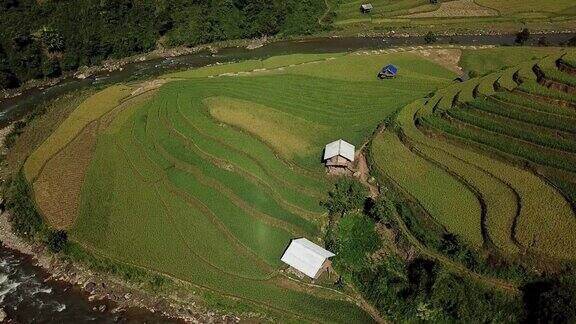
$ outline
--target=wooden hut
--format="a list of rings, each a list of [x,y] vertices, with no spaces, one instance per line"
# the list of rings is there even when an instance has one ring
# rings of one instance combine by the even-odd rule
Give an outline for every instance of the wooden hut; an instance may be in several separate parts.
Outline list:
[[[355,152],[355,146],[341,139],[338,140],[330,143],[325,146],[323,160],[327,168],[329,173],[336,174],[344,174],[350,171],[351,164],[354,160]]]
[[[393,64],[389,64],[382,68],[378,74],[378,78],[382,79],[386,79],[393,78],[396,76],[398,72],[398,68],[394,65]]]
[[[290,266],[296,273],[305,275],[312,279],[318,279],[324,271],[329,271],[331,267],[331,261],[328,259],[336,255],[329,251],[328,251],[305,238],[300,238],[292,240],[280,260]]]
[[[360,9],[361,13],[366,14],[371,12],[373,8],[373,5],[369,3],[365,4],[361,4]]]

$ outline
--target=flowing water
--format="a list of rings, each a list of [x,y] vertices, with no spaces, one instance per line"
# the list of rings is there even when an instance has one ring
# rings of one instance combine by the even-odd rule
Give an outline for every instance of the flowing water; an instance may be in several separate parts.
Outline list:
[[[49,276],[39,268],[33,265],[31,258],[6,248],[0,248],[0,307],[6,316],[6,321],[17,323],[168,323],[177,321],[154,314],[147,310],[135,308],[120,312],[112,313],[115,305],[108,300],[89,302],[86,294],[76,286],[67,283],[45,279]]]
[[[379,49],[397,46],[411,46],[422,45],[423,37],[389,38],[376,37],[364,38],[344,38],[323,38],[277,42],[252,50],[237,47],[220,49],[217,54],[204,52],[172,58],[154,60],[130,64],[124,67],[122,71],[104,72],[82,80],[69,78],[50,88],[36,88],[25,91],[21,96],[0,101],[0,128],[13,122],[33,111],[38,104],[57,97],[65,93],[92,86],[102,86],[119,82],[151,78],[168,72],[220,62],[264,58],[276,55],[299,53],[331,53],[351,51],[363,49]],[[89,302],[86,294],[77,287],[64,283],[46,280],[47,276],[40,268],[34,265],[30,257],[0,246],[0,307],[14,323],[83,323],[87,322],[108,323],[116,322],[131,323],[165,323],[174,321],[141,309],[131,309],[121,313],[114,314],[110,311],[114,306],[110,301]],[[484,36],[464,36],[440,37],[438,43],[452,43],[462,45],[513,45],[515,35],[486,35]],[[550,34],[545,36],[549,43],[556,45],[569,39],[575,34]],[[100,311],[101,305],[105,305],[105,311]]]

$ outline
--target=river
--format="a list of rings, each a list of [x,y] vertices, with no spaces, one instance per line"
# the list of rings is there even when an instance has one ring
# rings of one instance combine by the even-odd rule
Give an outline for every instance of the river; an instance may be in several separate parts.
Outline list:
[[[32,111],[40,103],[57,97],[65,93],[92,86],[103,86],[115,83],[150,78],[169,72],[211,64],[249,59],[258,59],[278,55],[298,53],[329,53],[344,52],[365,49],[379,49],[400,46],[412,46],[423,45],[423,37],[384,38],[380,37],[340,37],[336,38],[315,38],[311,39],[275,42],[253,50],[239,47],[225,48],[221,49],[215,54],[203,52],[171,58],[152,60],[125,65],[122,71],[104,72],[82,80],[69,78],[50,88],[36,88],[25,91],[22,95],[0,101],[0,128],[5,126],[21,118]],[[66,283],[47,280],[48,274],[34,264],[30,257],[2,246],[0,250],[0,306],[14,323],[83,323],[87,322],[110,323],[114,322],[135,323],[164,323],[174,321],[142,309],[131,309],[124,312],[115,314],[110,311],[113,307],[110,301],[90,302],[87,295],[77,287]],[[439,37],[438,43],[451,43],[461,45],[514,45],[515,35],[489,35],[475,36],[463,36]],[[557,45],[571,38],[575,34],[547,34],[546,39],[550,45]],[[532,38],[530,44],[537,43],[537,37]]]

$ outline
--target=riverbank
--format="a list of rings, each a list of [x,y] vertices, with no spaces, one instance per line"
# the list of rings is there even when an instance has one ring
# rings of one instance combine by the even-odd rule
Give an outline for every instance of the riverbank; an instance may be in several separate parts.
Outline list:
[[[181,46],[170,48],[160,48],[152,51],[118,59],[108,59],[103,61],[100,65],[79,67],[77,70],[65,72],[57,78],[29,80],[21,86],[17,88],[0,90],[0,100],[16,97],[33,88],[46,88],[54,86],[67,79],[73,78],[82,80],[97,74],[108,72],[122,71],[126,65],[141,62],[177,57],[205,52],[213,54],[217,53],[221,48],[242,47],[250,50],[261,47],[268,43],[280,39],[272,37],[265,37],[254,39],[242,39],[218,42],[191,47]]]
[[[336,30],[310,35],[285,37],[275,36],[266,36],[254,39],[241,39],[217,42],[190,47],[182,46],[167,48],[159,48],[153,51],[119,59],[110,59],[103,61],[101,65],[89,66],[83,66],[74,71],[68,71],[58,78],[30,80],[19,87],[14,89],[0,90],[0,102],[4,99],[15,98],[32,89],[43,89],[55,86],[68,79],[77,79],[82,80],[99,74],[121,71],[128,65],[138,63],[174,58],[206,52],[210,55],[215,56],[223,50],[235,48],[242,48],[248,50],[254,50],[270,44],[282,42],[307,42],[316,40],[340,38],[382,38],[384,43],[389,39],[422,38],[418,41],[410,43],[416,45],[425,43],[423,36],[427,33],[423,30],[403,31],[387,30],[383,31],[373,30]],[[455,37],[503,36],[512,34],[497,30],[479,30],[462,33],[455,32],[450,30],[436,32],[437,37],[443,37],[451,41]],[[538,37],[560,35],[576,33],[576,27],[557,30],[550,30],[532,31],[533,35]]]
[[[10,221],[10,212],[0,210],[0,235],[1,249],[9,249],[11,254],[21,254],[29,257],[31,264],[42,269],[42,281],[52,283],[66,290],[76,288],[87,302],[94,305],[93,310],[99,313],[110,315],[109,318],[136,317],[158,323],[164,322],[219,323],[235,323],[241,321],[238,317],[230,315],[221,315],[206,309],[197,304],[194,299],[167,291],[159,294],[152,292],[108,274],[95,272],[76,262],[71,262],[51,252],[41,242],[27,242],[14,234]],[[0,151],[4,150],[4,139],[14,126],[10,126],[0,129]],[[4,314],[10,314],[0,307],[0,318]]]

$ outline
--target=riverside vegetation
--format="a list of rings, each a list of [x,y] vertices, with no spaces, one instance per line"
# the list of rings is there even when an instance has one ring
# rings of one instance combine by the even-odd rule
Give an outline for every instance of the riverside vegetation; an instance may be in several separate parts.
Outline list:
[[[68,117],[46,127],[55,130],[34,141],[28,135],[43,125],[41,116],[33,119],[13,137],[11,152],[28,151],[22,171],[12,182],[9,205],[26,225],[50,228],[51,236],[45,240],[64,255],[91,264],[95,268],[161,286],[169,276],[196,286],[193,292],[207,307],[255,314],[273,319],[331,322],[365,322],[377,317],[363,300],[372,304],[383,317],[393,320],[419,320],[475,322],[520,322],[534,317],[542,321],[574,321],[574,257],[573,179],[571,166],[571,93],[546,87],[546,79],[561,83],[572,78],[562,66],[572,61],[574,52],[555,49],[500,49],[464,50],[462,62],[480,76],[464,83],[454,83],[455,73],[413,52],[386,54],[360,53],[284,56],[213,66],[170,74],[151,82],[117,85],[59,103]],[[319,161],[322,145],[339,136],[359,146],[368,140],[366,155],[381,192],[379,199],[366,199],[364,186],[350,179],[327,178]],[[290,238],[304,235],[338,253],[333,261],[339,277],[322,279],[313,286],[286,273],[279,259]],[[387,63],[395,63],[401,72],[395,80],[378,81],[374,73]],[[502,62],[482,71],[478,62],[494,55]],[[502,148],[492,139],[496,132],[512,144]],[[21,160],[10,157],[6,159],[15,176]],[[522,63],[513,60],[519,53],[528,59]],[[43,116],[57,116],[55,107]],[[521,155],[527,149],[540,154]],[[504,117],[509,128],[501,128]]]
[[[192,46],[215,42],[272,36],[279,38],[319,34],[410,33],[425,34],[432,29],[437,33],[449,32],[454,33],[501,32],[514,33],[523,28],[541,31],[573,30],[576,9],[569,2],[558,0],[505,2],[490,0],[475,1],[459,0],[431,5],[428,0],[372,1],[375,7],[372,13],[365,15],[360,14],[359,7],[362,1],[354,0],[221,0],[199,1],[171,0],[89,0],[69,1],[1,0],[0,8],[0,89],[14,88],[31,79],[58,77],[63,73],[85,66],[99,65],[105,59],[116,59],[150,51],[178,46]],[[426,42],[436,39],[430,32]]]

